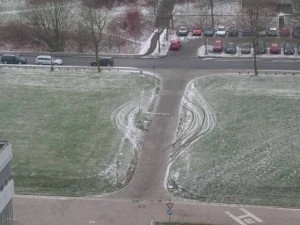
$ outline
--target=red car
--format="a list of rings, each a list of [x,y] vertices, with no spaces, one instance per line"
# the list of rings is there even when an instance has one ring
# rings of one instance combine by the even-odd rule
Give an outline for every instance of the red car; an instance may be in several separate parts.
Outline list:
[[[213,47],[213,52],[222,52],[223,50],[223,45],[221,40],[216,40]]]
[[[181,46],[181,42],[179,40],[175,39],[176,40],[171,40],[170,49],[173,50],[179,50]]]
[[[283,37],[290,37],[290,29],[286,27],[283,27],[280,31],[280,36]]]
[[[270,47],[270,54],[280,54],[281,53],[281,49],[279,43],[272,43]]]
[[[194,27],[193,25],[192,34],[194,36],[201,36],[203,31],[201,27],[199,25],[195,25]]]

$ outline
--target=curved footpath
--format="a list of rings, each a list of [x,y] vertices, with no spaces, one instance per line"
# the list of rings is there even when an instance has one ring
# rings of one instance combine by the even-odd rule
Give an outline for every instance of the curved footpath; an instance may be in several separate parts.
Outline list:
[[[186,86],[190,80],[200,76],[221,72],[219,71],[179,70],[158,70],[162,85],[159,95],[159,103],[148,132],[145,138],[143,146],[133,178],[129,185],[121,190],[104,196],[83,198],[28,196],[15,196],[13,200],[15,225],[83,225],[87,224],[106,225],[150,225],[152,221],[168,221],[169,217],[167,213],[168,208],[166,204],[170,196],[173,203],[171,221],[181,222],[232,225],[262,224],[267,225],[300,225],[300,209],[284,209],[271,207],[199,203],[199,202],[172,198],[164,188],[164,182],[169,160],[170,147],[174,141],[179,119],[179,111],[181,102]]]

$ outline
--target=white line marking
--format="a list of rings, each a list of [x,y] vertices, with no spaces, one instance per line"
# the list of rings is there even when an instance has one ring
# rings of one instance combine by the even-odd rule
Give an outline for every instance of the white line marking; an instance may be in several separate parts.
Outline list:
[[[245,209],[241,208],[239,209],[246,214],[239,216],[235,216],[229,212],[227,210],[225,213],[230,216],[230,217],[241,225],[244,225],[253,224],[257,222],[260,223],[264,221],[262,220],[256,216]]]

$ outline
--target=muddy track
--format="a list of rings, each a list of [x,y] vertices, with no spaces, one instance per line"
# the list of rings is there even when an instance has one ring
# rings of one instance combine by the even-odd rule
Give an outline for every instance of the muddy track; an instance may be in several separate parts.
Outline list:
[[[142,111],[150,109],[151,110],[154,106],[156,95],[156,87],[144,93],[140,96],[122,105],[113,111],[111,118],[114,127],[119,130],[122,134],[122,138],[118,148],[117,154],[112,162],[107,168],[105,173],[108,178],[109,176],[115,186],[119,186],[122,182],[122,186],[126,185],[130,180],[136,164],[139,153],[141,149],[146,132],[137,125],[139,121],[140,114],[140,110]]]
[[[186,92],[183,99],[182,112],[185,116],[183,116],[180,122],[179,126],[178,137],[172,146],[170,162],[171,163],[174,161],[187,150],[187,147],[196,141],[210,132],[215,127],[216,123],[216,117],[210,105],[206,101],[198,90],[194,86],[194,81],[189,84]],[[184,118],[188,118],[185,121]]]

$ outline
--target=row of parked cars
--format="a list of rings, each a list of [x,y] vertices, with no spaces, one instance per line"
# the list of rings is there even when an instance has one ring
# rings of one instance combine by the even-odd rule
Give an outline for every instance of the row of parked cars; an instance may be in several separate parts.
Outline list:
[[[186,26],[180,26],[178,30],[177,31],[178,36],[187,36],[191,31],[193,36],[199,36],[203,35],[209,37],[215,36],[220,37],[226,37],[227,35],[230,37],[238,37],[239,35],[243,37],[250,37],[252,34],[252,29],[247,27],[242,29],[243,30],[238,30],[237,27],[231,27],[228,29],[223,25],[219,25],[215,31],[212,26],[204,26],[203,28],[199,25],[196,25],[192,26],[191,30]],[[268,29],[264,28],[259,31],[258,35],[262,37],[290,37],[292,34],[292,37],[296,38],[300,38],[300,26],[296,26],[291,29],[287,27],[284,27],[279,30],[275,27],[272,27]]]
[[[284,43],[283,48],[281,48],[280,44],[277,42],[272,42],[269,48],[269,53],[272,54],[281,54],[282,49],[283,50],[283,54],[288,55],[294,55],[297,50],[298,55],[299,53],[300,55],[300,45],[295,46],[293,43],[287,42]],[[235,54],[237,51],[237,46],[235,43],[231,42],[227,43],[227,44],[224,49],[223,46],[222,40],[216,40],[213,47],[212,51],[215,52],[223,52],[230,54]],[[265,42],[263,41],[259,41],[257,45],[256,50],[257,54],[266,54],[267,52],[267,47]],[[252,47],[250,43],[242,43],[240,46],[241,54],[250,54],[251,52]]]
[[[35,64],[40,65],[63,65],[63,61],[62,59],[54,58],[53,56],[49,55],[38,55],[35,60]],[[1,63],[4,64],[25,64],[27,63],[27,59],[26,58],[19,55],[8,54],[4,54],[1,58]],[[99,61],[100,66],[114,66],[114,61],[112,57],[101,57],[100,56]],[[97,65],[96,60],[93,60],[90,64],[91,66],[95,66]]]
[[[57,65],[63,65],[63,63],[62,59],[57,59],[49,55],[38,55],[35,60],[35,64],[42,65],[52,65],[50,64]],[[26,58],[19,55],[5,54],[1,56],[1,63],[6,64],[25,64],[27,63],[27,59]]]

